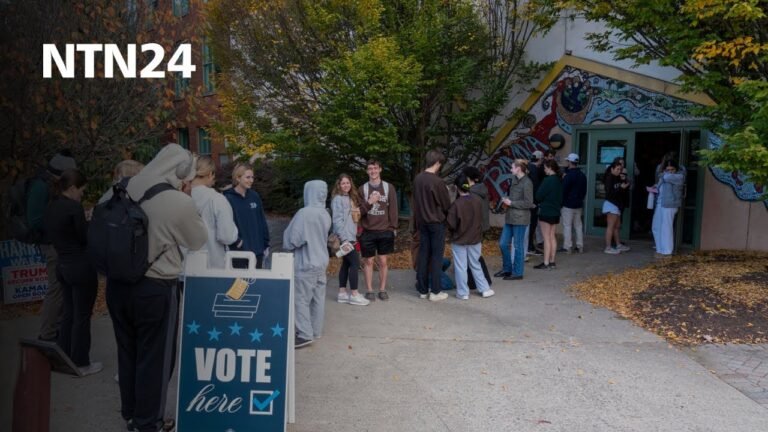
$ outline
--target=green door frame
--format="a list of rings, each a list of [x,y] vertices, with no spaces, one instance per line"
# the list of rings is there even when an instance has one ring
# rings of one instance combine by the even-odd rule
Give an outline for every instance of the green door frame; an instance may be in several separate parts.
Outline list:
[[[596,152],[596,140],[627,139],[627,146],[625,160],[634,162],[635,144],[635,133],[640,132],[673,131],[679,130],[681,134],[679,153],[681,157],[681,164],[690,167],[692,162],[687,159],[689,142],[689,130],[700,130],[700,148],[707,148],[707,140],[708,134],[703,121],[684,121],[684,122],[635,124],[599,125],[580,125],[573,128],[572,135],[573,151],[578,154],[586,156],[587,163],[579,165],[587,176],[588,182],[587,200],[585,204],[584,222],[587,234],[594,235],[604,235],[604,228],[594,226],[594,209],[598,206],[602,207],[602,199],[596,201],[595,181],[597,173]],[[700,245],[705,173],[704,167],[699,166],[697,170],[697,183],[693,238],[692,247],[698,249]],[[682,217],[678,217],[676,225],[676,244],[681,244],[682,234]],[[628,220],[623,219],[621,237],[628,238],[629,228]],[[634,163],[627,163],[629,177],[633,178]],[[586,142],[582,142],[584,133],[588,134]],[[586,151],[581,147],[587,145]]]

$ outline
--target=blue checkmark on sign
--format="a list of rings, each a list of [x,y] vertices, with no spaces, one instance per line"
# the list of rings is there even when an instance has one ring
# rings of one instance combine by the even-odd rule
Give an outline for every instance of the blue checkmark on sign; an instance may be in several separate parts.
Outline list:
[[[264,401],[260,401],[255,397],[252,396],[252,403],[255,408],[260,411],[264,411],[280,394],[280,390],[274,390],[271,395],[268,396]]]

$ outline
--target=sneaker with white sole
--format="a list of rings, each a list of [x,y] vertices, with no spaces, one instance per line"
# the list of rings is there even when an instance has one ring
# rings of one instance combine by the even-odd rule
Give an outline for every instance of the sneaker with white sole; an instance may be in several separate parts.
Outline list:
[[[469,300],[469,295],[458,295],[457,293],[456,297],[457,299],[462,300]]]
[[[618,244],[616,247],[616,249],[620,252],[626,252],[631,250],[632,249],[628,246],[624,244]]]
[[[419,297],[421,299],[428,299],[429,295],[430,294],[421,294],[420,292]]]
[[[99,372],[103,369],[103,364],[100,362],[91,362],[88,366],[78,367],[79,372],[81,377],[84,377],[90,375],[95,374]]]
[[[337,296],[337,302],[339,303],[346,304],[350,303],[350,296],[347,292],[341,293],[340,291]]]
[[[604,253],[608,254],[612,254],[614,255],[622,253],[618,250],[614,248],[610,247],[606,248],[605,247]]]
[[[357,295],[350,295],[349,294],[347,303],[353,305],[355,305],[366,306],[370,304],[370,301],[368,300],[362,295],[358,293]]]
[[[429,300],[432,301],[440,301],[444,300],[448,298],[448,294],[445,292],[441,292],[436,294],[434,293],[430,293],[429,296]]]
[[[491,289],[487,289],[481,293],[481,296],[484,298],[492,297],[496,293]]]

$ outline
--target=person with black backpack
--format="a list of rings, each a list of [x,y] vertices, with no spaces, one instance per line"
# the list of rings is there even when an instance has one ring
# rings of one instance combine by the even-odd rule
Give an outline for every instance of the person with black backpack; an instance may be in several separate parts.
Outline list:
[[[62,150],[50,159],[46,167],[42,167],[31,177],[19,179],[11,188],[6,197],[5,208],[6,234],[20,242],[39,245],[47,263],[48,285],[41,312],[41,322],[38,339],[49,341],[57,341],[62,317],[62,291],[56,276],[58,257],[54,248],[46,237],[43,222],[44,214],[50,198],[50,183],[56,181],[63,171],[77,168],[75,160],[68,150]]]
[[[168,144],[135,176],[130,179],[124,191],[118,189],[115,198],[95,208],[93,219],[94,230],[100,225],[99,220],[109,215],[108,210],[120,209],[120,204],[135,203],[140,210],[137,220],[146,219],[146,236],[135,238],[135,244],[118,243],[110,246],[116,256],[135,246],[143,260],[145,271],[134,281],[135,269],[119,268],[122,278],[113,278],[108,264],[104,271],[109,279],[106,295],[107,304],[112,320],[118,348],[118,370],[121,399],[121,412],[129,430],[147,431],[170,430],[175,422],[163,419],[166,392],[170,376],[176,317],[178,307],[177,290],[178,276],[182,270],[182,258],[179,247],[197,251],[207,242],[207,230],[191,197],[180,190],[183,183],[192,181],[196,172],[195,160],[192,154],[177,144]],[[130,207],[128,215],[137,215],[136,208]],[[130,199],[127,203],[122,197]],[[101,249],[108,247],[102,244]]]
[[[62,289],[63,297],[63,316],[57,343],[79,369],[82,376],[98,373],[103,367],[102,363],[90,361],[89,354],[91,343],[90,331],[92,310],[96,299],[98,284],[97,274],[91,264],[87,254],[87,224],[84,209],[81,202],[86,183],[85,177],[78,170],[68,170],[63,172],[53,188],[53,198],[45,211],[44,224],[46,234],[58,256],[56,275]]]

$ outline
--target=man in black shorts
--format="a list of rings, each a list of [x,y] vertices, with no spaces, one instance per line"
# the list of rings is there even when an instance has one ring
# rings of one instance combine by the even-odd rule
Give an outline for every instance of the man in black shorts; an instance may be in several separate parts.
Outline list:
[[[382,169],[379,161],[370,159],[367,163],[368,182],[359,187],[359,193],[362,198],[360,227],[362,227],[362,233],[360,238],[361,254],[363,258],[365,280],[367,291],[364,297],[371,301],[376,301],[376,295],[373,290],[373,259],[378,254],[379,279],[380,283],[378,297],[381,301],[389,298],[386,288],[388,267],[386,256],[394,252],[394,241],[398,223],[398,210],[396,193],[394,186],[381,180],[380,174]]]

